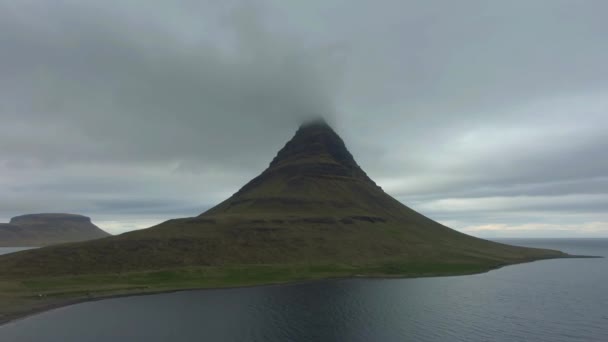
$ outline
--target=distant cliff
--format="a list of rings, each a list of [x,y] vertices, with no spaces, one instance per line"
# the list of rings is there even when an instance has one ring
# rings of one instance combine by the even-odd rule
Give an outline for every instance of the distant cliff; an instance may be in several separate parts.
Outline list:
[[[0,223],[0,247],[39,246],[43,246],[61,243],[82,241],[95,239],[110,236],[107,232],[103,231],[92,223],[90,218],[85,216],[70,214],[49,213],[47,214],[31,214],[13,217],[8,224],[4,223]]]

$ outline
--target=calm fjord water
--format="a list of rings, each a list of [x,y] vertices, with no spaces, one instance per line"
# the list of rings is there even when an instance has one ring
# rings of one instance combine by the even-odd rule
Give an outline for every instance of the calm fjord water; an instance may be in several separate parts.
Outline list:
[[[411,341],[545,341],[549,342],[572,341],[608,341],[608,259],[563,259],[541,261],[507,267],[484,274],[468,276],[411,279],[375,280],[360,279],[327,281],[293,285],[217,290],[206,290],[112,299],[75,305],[58,309],[0,326],[0,341],[56,341],[60,342],[119,341]],[[608,256],[608,239],[517,239],[500,241],[518,245],[559,249],[570,253]]]

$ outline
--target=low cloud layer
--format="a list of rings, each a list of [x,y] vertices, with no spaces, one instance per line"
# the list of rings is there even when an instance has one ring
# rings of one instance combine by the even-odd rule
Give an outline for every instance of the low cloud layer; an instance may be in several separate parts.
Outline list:
[[[608,146],[608,65],[607,28],[603,17],[608,8],[604,1],[587,1],[581,4],[558,0],[505,2],[465,1],[454,4],[444,1],[321,2],[289,3],[270,1],[248,2],[179,1],[152,5],[138,1],[77,2],[64,0],[52,2],[0,0],[0,147],[0,220],[31,212],[73,212],[87,215],[113,233],[144,227],[175,217],[196,215],[225,198],[265,168],[279,148],[290,138],[301,119],[325,115],[339,132],[360,164],[387,192],[412,207],[452,227],[479,236],[608,236],[608,160],[604,157]]]

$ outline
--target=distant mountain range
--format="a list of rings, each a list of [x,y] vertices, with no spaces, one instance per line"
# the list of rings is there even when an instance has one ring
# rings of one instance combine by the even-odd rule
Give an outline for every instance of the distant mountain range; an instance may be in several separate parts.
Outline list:
[[[48,213],[44,214],[31,214],[14,217],[10,220],[10,223],[0,223],[0,247],[18,247],[25,246],[30,247],[43,246],[71,242],[76,242],[95,239],[110,236],[107,232],[103,231],[92,223],[89,217],[73,214]]]

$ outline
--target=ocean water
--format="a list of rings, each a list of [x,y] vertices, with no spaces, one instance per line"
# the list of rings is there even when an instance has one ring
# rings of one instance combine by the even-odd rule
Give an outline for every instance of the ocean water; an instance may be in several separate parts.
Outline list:
[[[25,250],[35,248],[37,247],[0,247],[0,255]]]
[[[338,280],[289,285],[217,290],[204,290],[112,299],[79,304],[50,311],[0,326],[0,341],[55,341],[59,342],[118,341],[401,341],[545,341],[549,342],[572,341],[608,341],[608,259],[562,259],[540,261],[507,267],[479,275],[412,279]],[[608,239],[519,239],[501,241],[518,245],[559,249],[569,253],[608,256]]]

